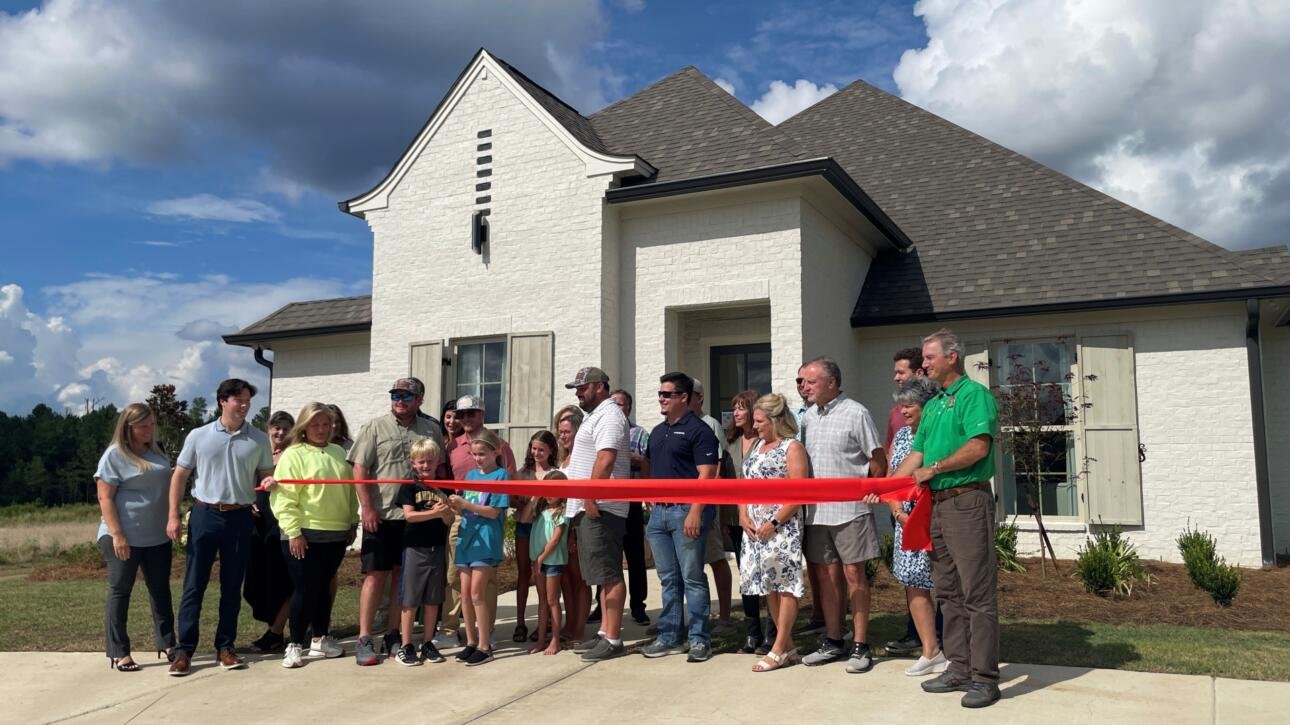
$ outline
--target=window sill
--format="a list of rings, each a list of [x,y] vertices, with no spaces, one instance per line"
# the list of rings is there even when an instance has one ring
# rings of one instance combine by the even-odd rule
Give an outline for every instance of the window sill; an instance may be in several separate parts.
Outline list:
[[[1084,522],[1067,519],[1062,520],[1045,520],[1044,525],[1047,531],[1051,532],[1086,533],[1089,526]],[[1020,532],[1038,532],[1039,528],[1033,517],[1018,517],[1015,522]],[[1007,518],[999,523],[1004,524],[1011,522],[1012,518]]]

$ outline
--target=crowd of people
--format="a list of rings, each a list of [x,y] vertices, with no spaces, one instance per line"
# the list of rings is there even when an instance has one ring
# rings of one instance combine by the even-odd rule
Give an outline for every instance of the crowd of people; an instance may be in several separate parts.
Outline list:
[[[508,443],[484,426],[484,401],[468,394],[444,406],[441,420],[421,412],[425,389],[417,378],[399,378],[389,390],[390,411],[365,424],[352,440],[344,414],[334,406],[311,402],[296,416],[275,412],[264,433],[245,420],[256,388],[243,380],[225,380],[216,391],[219,417],[189,434],[173,463],[156,444],[154,416],[144,404],[126,405],[95,475],[104,519],[97,538],[107,564],[106,645],[112,668],[136,672],[126,625],[129,598],[140,568],[151,599],[157,651],[169,658],[171,676],[187,675],[199,640],[201,605],[218,554],[220,595],[214,643],[218,665],[227,670],[246,667],[235,647],[242,598],[268,629],[249,646],[259,653],[281,653],[284,668],[299,668],[307,657],[337,658],[345,651],[330,631],[338,571],[348,548],[362,541],[356,664],[444,662],[443,648],[468,667],[492,661],[498,596],[497,569],[505,557],[505,520],[514,517],[517,623],[510,637],[533,654],[555,655],[567,647],[591,663],[624,655],[623,617],[648,626],[645,541],[653,557],[663,604],[641,654],[650,659],[682,654],[692,663],[711,658],[713,627],[731,626],[732,579],[726,552],[735,553],[746,631],[742,653],[753,655],[753,672],[844,662],[847,672],[866,673],[876,662],[868,637],[871,590],[864,563],[881,555],[874,513],[878,497],[803,505],[670,503],[512,496],[473,490],[471,481],[533,480],[694,479],[696,490],[715,477],[770,479],[912,477],[932,498],[931,551],[904,551],[899,543],[914,501],[886,502],[895,530],[894,574],[906,589],[909,617],[906,637],[886,644],[887,653],[919,655],[905,671],[932,693],[961,692],[964,707],[983,707],[999,699],[998,630],[991,488],[997,416],[990,391],[964,375],[962,343],[943,329],[893,357],[895,395],[883,437],[869,409],[842,391],[843,371],[827,356],[802,364],[795,383],[803,404],[795,410],[782,394],[745,391],[735,396],[727,427],[704,415],[702,384],[682,371],[661,375],[656,395],[663,420],[649,432],[631,422],[633,399],[597,367],[582,367],[566,385],[579,402],[556,411],[551,428],[531,435],[520,464]],[[168,582],[173,546],[182,534],[181,503],[194,476],[187,527],[185,582],[176,621]],[[809,585],[813,604],[808,626],[798,627],[799,606]],[[822,627],[819,644],[800,649],[793,635]],[[711,566],[719,609],[714,626],[707,568]],[[529,585],[536,589],[536,620],[528,630]],[[384,608],[386,632],[373,631]],[[424,631],[419,648],[414,641],[418,619]],[[407,483],[331,483],[351,480]]]

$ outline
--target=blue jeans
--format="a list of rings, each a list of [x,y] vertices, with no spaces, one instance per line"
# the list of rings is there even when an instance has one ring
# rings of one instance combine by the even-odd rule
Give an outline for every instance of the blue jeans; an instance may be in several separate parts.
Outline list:
[[[195,505],[189,517],[185,578],[178,619],[178,647],[192,656],[198,644],[201,610],[212,567],[218,552],[221,567],[219,613],[215,639],[215,650],[233,649],[236,637],[243,581],[255,523],[250,508],[224,512]]]
[[[653,555],[662,590],[662,609],[658,622],[660,642],[670,645],[681,643],[683,620],[682,610],[683,603],[688,603],[689,618],[688,641],[710,641],[709,617],[711,605],[708,581],[704,569],[704,559],[707,529],[713,524],[716,513],[716,506],[705,506],[702,517],[702,529],[698,538],[692,539],[685,535],[683,528],[690,505],[656,506],[652,508],[647,529],[647,535]]]

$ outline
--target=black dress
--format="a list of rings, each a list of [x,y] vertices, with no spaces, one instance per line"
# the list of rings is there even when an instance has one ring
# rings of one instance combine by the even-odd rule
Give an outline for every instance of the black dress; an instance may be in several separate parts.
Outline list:
[[[269,493],[261,490],[257,495],[256,505],[259,513],[254,518],[256,532],[252,539],[246,570],[243,591],[244,600],[250,605],[254,619],[271,624],[284,604],[289,600],[294,588],[284,560],[281,543],[280,527],[269,506]]]

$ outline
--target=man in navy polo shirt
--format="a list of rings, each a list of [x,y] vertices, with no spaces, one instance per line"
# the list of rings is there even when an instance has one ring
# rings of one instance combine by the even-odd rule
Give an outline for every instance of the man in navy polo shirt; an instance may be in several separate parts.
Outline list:
[[[705,536],[715,517],[716,507],[699,504],[660,503],[653,505],[647,531],[662,589],[662,611],[658,622],[659,632],[657,639],[643,649],[643,655],[653,658],[686,652],[686,644],[683,628],[683,605],[688,604],[690,620],[688,631],[689,662],[705,662],[711,655],[709,622],[710,596],[707,578],[704,571]],[[711,428],[689,410],[689,400],[694,391],[692,378],[682,372],[671,372],[661,376],[658,395],[661,412],[665,419],[650,433],[649,458],[651,477],[658,479],[714,479],[718,474],[719,444]]]
[[[190,660],[199,640],[199,624],[203,599],[217,553],[220,561],[220,599],[215,641],[218,663],[224,670],[245,668],[245,664],[234,648],[245,568],[254,526],[250,506],[255,502],[257,481],[271,487],[274,465],[268,436],[245,421],[256,387],[241,379],[228,379],[220,383],[216,395],[221,417],[190,432],[184,441],[171,481],[167,535],[177,541],[181,533],[180,505],[190,476],[196,471],[197,479],[192,492],[194,501],[189,520],[185,576],[178,621],[178,642],[169,671],[170,676],[184,676],[190,673]]]

